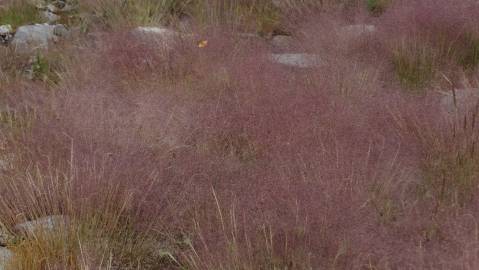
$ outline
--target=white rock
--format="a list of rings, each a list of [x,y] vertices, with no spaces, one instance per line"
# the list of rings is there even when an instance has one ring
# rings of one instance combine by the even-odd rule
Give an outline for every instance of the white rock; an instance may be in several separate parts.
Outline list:
[[[361,24],[357,24],[355,25],[351,25],[345,26],[340,28],[339,35],[344,38],[357,38],[363,35],[370,34],[376,32],[376,27],[375,25]]]
[[[8,25],[1,25],[0,28],[0,34],[8,34],[13,32],[13,30],[11,26],[12,25],[6,24]]]
[[[321,60],[319,56],[315,54],[297,53],[286,53],[282,54],[271,54],[270,57],[271,61],[275,62],[276,63],[294,67],[304,68],[317,67],[321,65]]]
[[[13,35],[13,30],[11,26],[12,25],[1,25],[0,28],[0,44],[6,44],[12,39]]]
[[[13,256],[13,252],[8,249],[4,247],[0,247],[0,270],[5,270],[10,262]]]
[[[34,234],[39,231],[46,232],[58,230],[67,225],[68,221],[67,217],[60,215],[55,215],[51,216],[48,216],[18,224],[14,227],[18,231],[27,234]]]
[[[24,51],[28,51],[40,48],[48,48],[49,42],[54,41],[57,39],[54,33],[55,26],[46,24],[36,24],[34,25],[22,26],[17,29],[16,33],[13,38],[12,44],[17,50]]]

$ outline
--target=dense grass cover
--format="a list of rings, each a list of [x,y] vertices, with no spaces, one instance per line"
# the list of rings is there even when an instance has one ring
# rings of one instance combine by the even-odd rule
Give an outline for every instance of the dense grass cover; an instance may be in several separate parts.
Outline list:
[[[478,60],[479,6],[473,1],[305,1],[285,1],[279,6],[267,1],[142,1],[94,0],[83,2],[81,8],[98,14],[88,31],[31,58],[0,47],[0,224],[14,235],[7,247],[16,253],[9,269],[231,269],[246,270],[273,269],[475,269],[479,267],[477,226],[479,219],[479,163],[477,115]],[[290,50],[319,54],[325,65],[300,70],[270,62],[270,37],[283,30],[295,38]],[[193,24],[168,47],[161,46],[162,40],[140,38],[130,31],[133,26],[164,23],[173,28],[186,15]],[[17,223],[51,215],[64,215],[69,220],[56,231],[38,231],[33,238],[14,230]],[[342,26],[364,23],[376,25],[376,32],[363,35],[345,35]],[[240,33],[256,32],[261,38],[244,38]]]

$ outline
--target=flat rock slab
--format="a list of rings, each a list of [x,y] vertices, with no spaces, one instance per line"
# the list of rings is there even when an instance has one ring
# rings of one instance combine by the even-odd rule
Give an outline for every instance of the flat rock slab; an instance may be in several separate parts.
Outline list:
[[[0,247],[0,270],[6,270],[9,263],[13,256],[13,252],[8,249],[4,247]]]
[[[270,54],[270,58],[272,62],[288,66],[302,68],[309,68],[321,66],[321,60],[319,56],[315,54],[299,53],[286,53],[282,54]]]

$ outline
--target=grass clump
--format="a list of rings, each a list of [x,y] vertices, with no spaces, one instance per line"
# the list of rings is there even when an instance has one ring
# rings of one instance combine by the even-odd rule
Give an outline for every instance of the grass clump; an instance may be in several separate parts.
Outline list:
[[[465,70],[472,70],[476,69],[479,64],[479,38],[475,37],[471,34],[466,34],[464,38],[463,39],[463,46],[462,50],[460,50],[457,57],[458,61],[458,62],[464,69]]]
[[[279,30],[281,27],[281,11],[270,1],[259,1],[255,0],[243,1],[201,0],[198,0],[189,5],[187,13],[203,25],[211,25],[209,24],[232,26],[237,28],[242,31],[250,31],[259,33],[261,35],[267,35]]]
[[[403,86],[411,90],[419,91],[428,86],[433,78],[436,71],[435,63],[436,55],[434,49],[428,46],[424,46],[415,44],[413,46],[403,45],[395,50],[393,53],[393,63],[396,75]]]
[[[24,0],[20,0],[18,1],[14,1],[5,8],[0,10],[0,25],[9,24],[15,29],[20,26],[28,24],[37,23],[42,22],[39,12],[35,6]]]
[[[366,0],[366,2],[367,10],[373,15],[379,15],[383,13],[389,4],[389,1],[391,0]]]
[[[423,199],[432,201],[435,206],[435,211],[449,207],[463,207],[471,205],[477,196],[479,181],[479,158],[476,147],[477,135],[477,126],[478,103],[469,104],[465,103],[472,97],[470,95],[467,99],[459,99],[459,101],[454,101],[455,115],[448,119],[449,123],[440,122],[432,125],[424,123],[428,120],[423,119],[416,122],[413,133],[418,137],[422,151],[422,155],[419,165],[422,172],[421,180],[419,183],[419,196]],[[454,100],[456,100],[457,93],[454,93]],[[437,110],[433,112],[437,115]]]
[[[425,196],[434,198],[437,203],[453,206],[463,206],[472,200],[476,193],[477,186],[479,182],[478,174],[479,168],[479,158],[470,152],[458,151],[454,151],[448,153],[438,152],[427,157],[424,170],[425,170],[424,182],[422,188]]]
[[[93,2],[85,7],[88,9],[93,9],[107,27],[112,28],[126,26],[147,26],[162,25],[176,22],[183,16],[189,16],[201,25],[228,25],[241,26],[249,30],[255,31],[261,34],[267,33],[271,33],[279,28],[280,18],[280,10],[273,5],[271,1],[233,1],[211,0],[162,0],[158,1],[152,0],[140,0],[136,1],[130,0],[102,0],[99,2]]]
[[[428,87],[433,80],[435,75],[438,71],[442,71],[446,72],[459,69],[465,71],[472,71],[476,69],[479,64],[479,39],[474,38],[471,34],[461,34],[454,43],[445,37],[441,36],[436,40],[432,39],[429,41],[411,40],[406,42],[410,44],[403,43],[394,50],[392,60],[395,72],[402,86],[408,89],[419,90]]]
[[[31,65],[29,70],[31,79],[41,81],[47,83],[55,84],[60,81],[60,77],[58,73],[60,69],[60,65],[59,61],[60,61],[58,57],[52,55],[54,54],[44,55],[40,54],[42,53],[37,53],[35,57],[31,61]]]
[[[110,28],[129,26],[141,26],[156,25],[168,22],[173,16],[182,14],[187,6],[191,3],[191,0],[179,0],[181,1],[169,0],[103,0],[99,1],[93,1],[85,6],[86,9],[93,10],[98,16],[104,25]]]
[[[42,269],[46,268],[61,269],[78,269],[77,266],[78,265],[76,257],[77,249],[77,243],[68,239],[69,238],[66,233],[60,232],[51,233],[47,232],[37,232],[34,238],[21,241],[10,247],[15,255],[6,269]]]

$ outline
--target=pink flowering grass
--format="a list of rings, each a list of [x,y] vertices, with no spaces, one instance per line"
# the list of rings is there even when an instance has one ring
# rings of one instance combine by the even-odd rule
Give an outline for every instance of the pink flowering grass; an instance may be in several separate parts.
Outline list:
[[[129,31],[105,32],[100,40],[73,51],[58,84],[42,86],[14,81],[0,85],[1,94],[11,110],[1,114],[1,156],[13,153],[11,163],[0,173],[0,220],[15,233],[14,224],[46,215],[64,215],[71,218],[70,230],[61,242],[68,256],[48,255],[38,269],[57,263],[66,267],[85,269],[101,266],[150,269],[477,269],[477,172],[476,130],[477,106],[445,108],[443,97],[451,91],[450,74],[460,73],[471,79],[478,75],[452,58],[442,58],[435,75],[443,73],[444,83],[434,76],[422,95],[402,89],[391,45],[399,38],[428,37],[421,45],[435,46],[434,40],[447,36],[448,41],[458,29],[474,33],[468,20],[455,17],[470,6],[456,6],[444,1],[444,9],[428,2],[406,2],[419,8],[409,13],[405,3],[394,3],[371,19],[359,6],[353,23],[375,23],[378,32],[355,37],[345,36],[340,30],[351,23],[337,10],[322,10],[319,17],[290,23],[302,29],[291,33],[298,39],[292,49],[320,55],[325,64],[307,69],[300,69],[273,63],[268,55],[272,49],[264,39],[245,37],[215,25],[195,30],[193,35],[180,35],[166,49],[160,39],[139,37]],[[26,254],[35,254],[34,244],[15,247]],[[22,266],[35,259],[34,255],[24,258]],[[38,241],[44,251],[50,244]]]

